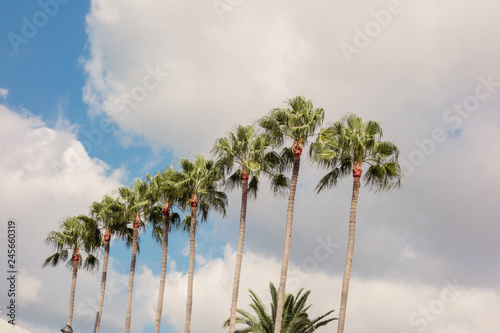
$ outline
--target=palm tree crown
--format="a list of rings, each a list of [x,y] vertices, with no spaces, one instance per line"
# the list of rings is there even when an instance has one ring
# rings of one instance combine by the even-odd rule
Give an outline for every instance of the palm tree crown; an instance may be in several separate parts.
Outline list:
[[[313,108],[313,102],[302,96],[298,96],[288,100],[289,109],[275,108],[266,116],[259,121],[259,125],[264,129],[265,134],[269,136],[275,146],[282,146],[288,138],[293,142],[292,148],[294,155],[302,153],[302,149],[309,139],[321,125],[324,119],[324,108]]]
[[[316,141],[311,148],[310,153],[315,163],[330,170],[321,180],[316,188],[318,192],[336,185],[344,177],[352,173],[354,177],[362,175],[362,163],[367,164],[368,168],[364,174],[363,179],[368,187],[377,191],[388,190],[401,186],[402,171],[398,161],[398,148],[390,141],[381,141],[383,133],[379,123],[374,121],[365,122],[363,118],[352,114],[340,121],[333,124],[321,130]]]
[[[286,178],[282,175],[273,172],[281,163],[280,157],[275,151],[269,150],[270,141],[270,137],[265,135],[258,135],[252,125],[246,126],[238,125],[225,137],[217,139],[215,143],[212,152],[218,157],[217,164],[221,166],[225,172],[230,174],[225,182],[226,188],[231,190],[235,187],[242,187],[242,180],[248,180],[248,194],[255,198],[259,187],[260,179],[260,174],[263,173],[271,177],[271,188],[276,193],[282,193],[288,185]],[[236,169],[232,174],[231,172],[236,165]]]
[[[144,220],[147,220],[149,211],[148,188],[148,184],[138,179],[136,179],[131,187],[120,187],[118,190],[120,197],[125,208],[125,214],[127,222],[128,223],[132,222],[138,224],[139,228],[145,228]]]
[[[59,263],[67,261],[66,265],[69,269],[73,268],[73,262],[78,260],[78,267],[91,271],[96,270],[99,266],[99,261],[96,254],[100,246],[100,233],[96,224],[91,221],[88,224],[78,217],[69,217],[62,222],[60,226],[61,231],[54,231],[50,232],[45,241],[46,244],[53,247],[57,252],[50,256],[44,261],[42,267],[51,266],[56,267]],[[87,255],[83,261],[82,252]],[[69,251],[72,251],[72,256],[69,255]]]
[[[106,241],[113,236],[127,240],[130,239],[130,231],[126,224],[124,217],[124,205],[117,199],[115,199],[106,194],[100,202],[93,202],[90,209],[91,216],[95,219],[98,224],[104,231],[104,240]]]
[[[181,197],[180,202],[191,206],[195,205],[200,212],[202,221],[206,220],[209,210],[213,209],[225,215],[226,211],[227,197],[225,193],[217,190],[217,185],[221,180],[223,175],[220,169],[213,160],[209,160],[199,154],[194,161],[183,159],[179,162],[182,170],[178,173],[175,183],[175,189],[178,190]]]
[[[310,291],[303,293],[303,289],[300,289],[295,296],[291,294],[287,294],[285,298],[284,309],[282,317],[281,333],[309,333],[314,331],[318,328],[326,325],[337,318],[325,318],[334,312],[332,310],[312,320],[307,313],[311,306],[306,304]],[[271,306],[271,314],[267,311],[264,304],[254,291],[250,290],[251,299],[253,303],[249,305],[254,311],[256,316],[244,310],[238,309],[238,313],[242,315],[236,319],[236,323],[245,325],[246,326],[235,331],[235,333],[273,333],[275,328],[275,319],[278,297],[278,293],[274,285],[270,282]],[[228,327],[229,319],[224,323],[224,327]]]

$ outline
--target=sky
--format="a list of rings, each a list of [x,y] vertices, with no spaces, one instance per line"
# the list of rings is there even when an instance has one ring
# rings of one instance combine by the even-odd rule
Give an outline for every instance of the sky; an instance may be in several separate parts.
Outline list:
[[[16,223],[17,269],[16,324],[34,332],[57,332],[66,322],[72,273],[64,267],[40,268],[52,251],[43,240],[65,217],[88,213],[90,204],[140,178],[202,153],[208,156],[214,140],[227,134],[233,125],[252,123],[276,107],[285,107],[287,98],[303,95],[325,110],[325,125],[351,113],[381,123],[385,139],[398,145],[405,177],[400,190],[375,194],[362,187],[359,198],[356,238],[345,329],[352,333],[372,332],[487,333],[499,331],[500,279],[498,204],[500,181],[500,81],[499,1],[363,0],[351,4],[340,1],[270,1],[218,0],[213,1],[103,0],[1,1],[0,6],[0,224],[0,297],[1,319],[7,319],[7,221]],[[325,171],[318,169],[306,159],[302,160],[295,209],[287,293],[311,289],[312,317],[333,309],[338,312],[345,259],[352,182],[348,177],[338,187],[316,195],[313,189]],[[212,213],[197,235],[192,332],[223,332],[222,323],[229,315],[237,241],[240,199],[237,191],[230,192],[227,217]],[[239,308],[248,309],[250,288],[269,304],[269,281],[278,284],[284,240],[286,197],[274,197],[265,185],[256,199],[249,202]],[[132,332],[153,332],[159,283],[161,247],[151,240],[149,228],[141,236],[133,293]],[[170,237],[162,332],[183,331],[187,288],[188,235],[174,231]],[[130,251],[120,240],[112,240],[107,294],[100,331],[121,332],[124,328]],[[92,331],[101,275],[81,271],[78,276],[73,327],[77,333]],[[336,321],[318,332],[327,332],[336,328]]]

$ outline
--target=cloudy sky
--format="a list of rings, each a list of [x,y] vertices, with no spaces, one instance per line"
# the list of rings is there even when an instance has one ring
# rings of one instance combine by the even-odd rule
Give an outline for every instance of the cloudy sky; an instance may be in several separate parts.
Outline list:
[[[209,153],[213,140],[224,135],[234,124],[248,124],[297,95],[304,95],[326,111],[326,123],[353,112],[367,119],[379,121],[384,130],[384,138],[398,144],[406,176],[400,191],[374,194],[363,188],[360,194],[356,240],[346,325],[350,333],[374,332],[487,333],[499,331],[500,279],[498,204],[500,181],[500,82],[499,1],[363,0],[350,5],[340,1],[270,1],[217,0],[213,1],[105,0],[79,1],[57,0],[3,1],[0,5],[0,204],[1,277],[0,318],[6,319],[6,232],[9,219],[17,223],[18,270],[17,281],[17,324],[38,333],[55,332],[66,323],[71,274],[65,267],[40,269],[43,261],[52,251],[42,241],[65,217],[88,212],[89,205],[115,189],[186,158]],[[347,179],[337,188],[315,196],[313,189],[324,172],[303,159],[297,196],[287,292],[311,289],[312,316],[338,309],[346,249],[351,180]],[[229,315],[239,216],[238,192],[230,194],[227,218],[214,214],[198,233],[192,332],[223,332],[222,323]],[[286,198],[274,198],[264,186],[257,200],[250,202],[239,306],[248,310],[248,289],[254,289],[267,303],[269,282],[279,281],[284,234]],[[151,332],[154,323],[162,248],[152,242],[149,229],[142,236],[134,292],[132,332]],[[171,234],[162,332],[183,331],[187,283],[188,235]],[[122,332],[125,323],[126,295],[130,250],[115,240],[111,248],[111,267],[101,332]],[[74,323],[76,332],[92,331],[100,274],[80,273],[77,284]]]

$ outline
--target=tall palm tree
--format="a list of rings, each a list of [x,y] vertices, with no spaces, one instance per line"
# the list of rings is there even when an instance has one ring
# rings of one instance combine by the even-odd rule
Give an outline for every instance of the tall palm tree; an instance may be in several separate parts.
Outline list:
[[[257,135],[253,126],[237,126],[237,127],[225,137],[217,139],[212,150],[218,158],[217,163],[230,173],[236,164],[236,170],[226,179],[226,187],[231,190],[236,186],[242,188],[240,218],[240,225],[235,270],[233,283],[232,300],[230,314],[229,332],[234,333],[242,260],[245,231],[247,203],[249,193],[256,198],[259,182],[259,177],[262,172],[268,172],[279,163],[279,156],[273,151],[268,151],[269,143],[268,137],[263,135]],[[277,175],[273,177],[273,184],[278,185],[287,186],[286,181],[282,175]],[[279,191],[280,187],[274,187],[275,191]]]
[[[166,275],[167,260],[168,240],[169,233],[172,225],[177,225],[180,221],[180,217],[176,212],[172,213],[171,211],[174,204],[178,199],[178,195],[174,188],[174,184],[176,175],[176,171],[172,168],[164,170],[162,173],[157,173],[153,176],[149,175],[147,177],[149,184],[149,192],[150,200],[153,204],[157,202],[161,203],[160,211],[162,216],[162,227],[154,226],[154,234],[158,237],[153,237],[162,243],[162,256],[160,282],[155,323],[155,333],[159,333],[160,331],[161,318],[163,305]]]
[[[49,233],[45,241],[46,244],[54,248],[56,252],[47,258],[41,267],[54,266],[66,261],[66,266],[72,269],[72,278],[67,325],[72,327],[76,285],[78,269],[82,267],[87,270],[92,271],[98,268],[99,262],[95,254],[98,250],[100,245],[100,233],[96,224],[91,222],[87,223],[76,217],[71,217],[64,220],[60,226],[60,231],[53,231]],[[82,253],[87,254],[84,261],[82,257]],[[71,256],[68,255],[71,250]]]
[[[135,271],[136,259],[138,248],[138,240],[139,228],[143,228],[145,225],[143,221],[149,212],[149,205],[150,203],[147,196],[148,187],[146,183],[136,179],[131,187],[119,187],[119,192],[120,198],[123,202],[125,206],[125,215],[128,222],[132,221],[133,225],[133,234],[132,245],[131,262],[129,276],[127,300],[126,320],[125,327],[125,332],[130,333],[131,323],[132,299],[132,294]]]
[[[382,129],[378,122],[372,121],[365,122],[363,118],[352,114],[320,131],[316,141],[312,146],[311,155],[314,161],[322,167],[326,167],[329,171],[319,182],[316,189],[318,193],[324,189],[337,185],[340,180],[350,174],[353,174],[353,188],[350,211],[348,244],[346,261],[343,280],[339,318],[338,333],[343,333],[344,327],[348,292],[354,247],[357,206],[363,165],[367,166],[363,179],[366,185],[371,189],[377,191],[384,191],[399,187],[402,179],[402,171],[398,161],[398,149],[395,144],[387,141],[381,141],[382,135]]]
[[[318,328],[326,325],[337,318],[326,318],[334,311],[332,310],[314,319],[310,319],[307,313],[311,306],[306,304],[310,291],[308,291],[302,294],[303,288],[294,296],[288,293],[285,298],[282,320],[281,333],[309,333],[314,331]],[[271,315],[266,309],[262,301],[254,291],[250,290],[251,299],[253,303],[249,305],[254,311],[256,316],[244,310],[238,309],[238,311],[242,316],[236,319],[237,323],[247,325],[243,328],[235,331],[237,333],[273,333],[275,329],[275,316],[277,307],[278,293],[274,285],[270,282],[271,304]],[[222,327],[228,327],[230,322],[229,318]]]
[[[186,307],[185,329],[185,333],[190,333],[192,306],[194,265],[195,263],[195,237],[198,211],[200,213],[202,222],[207,219],[209,210],[212,209],[220,212],[226,214],[227,197],[224,193],[217,190],[217,183],[222,179],[222,174],[220,169],[213,160],[208,160],[199,154],[193,162],[186,159],[180,161],[181,170],[178,174],[178,178],[175,183],[175,187],[182,195],[182,202],[191,207],[191,214],[189,220],[190,244],[189,271],[188,272],[188,287]]]
[[[290,186],[286,222],[286,229],[278,298],[276,320],[275,333],[280,333],[283,307],[284,303],[286,282],[291,242],[295,195],[300,165],[302,151],[308,140],[322,124],[324,117],[324,110],[321,108],[314,108],[312,100],[307,100],[302,95],[288,100],[288,109],[279,108],[273,109],[270,113],[259,121],[259,125],[264,129],[264,133],[270,137],[273,143],[277,146],[283,146],[287,140],[292,142],[291,148],[284,148],[284,155],[291,159],[293,153],[293,163],[292,176]]]
[[[93,202],[90,210],[91,218],[83,215],[79,218],[90,223],[90,219],[94,219],[93,223],[98,224],[104,232],[103,240],[104,250],[104,255],[102,269],[102,274],[98,306],[94,328],[94,333],[99,332],[102,315],[108,267],[108,263],[110,250],[110,244],[112,236],[116,236],[120,238],[125,238],[130,240],[131,236],[129,230],[126,225],[126,221],[123,217],[124,211],[124,206],[116,199],[114,199],[106,194],[100,202]]]

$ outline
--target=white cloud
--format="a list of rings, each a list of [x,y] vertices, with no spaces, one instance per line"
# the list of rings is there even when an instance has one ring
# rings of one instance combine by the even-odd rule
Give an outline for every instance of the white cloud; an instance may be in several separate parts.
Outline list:
[[[212,3],[199,1],[177,4],[107,0],[94,0],[87,18],[91,56],[86,60],[87,79],[83,97],[94,113],[104,112],[118,122],[130,145],[134,133],[142,142],[171,147],[175,159],[201,151],[208,152],[213,140],[225,134],[233,124],[247,123],[260,117],[288,97],[303,94],[325,109],[327,121],[334,121],[347,112],[355,112],[366,118],[380,121],[387,140],[397,143],[403,159],[411,161],[413,170],[404,182],[402,190],[374,196],[363,189],[360,199],[355,259],[359,266],[355,273],[367,278],[384,274],[434,284],[450,275],[458,275],[474,284],[492,287],[500,276],[500,271],[487,263],[496,261],[498,226],[490,221],[495,216],[498,178],[493,175],[500,160],[494,145],[499,141],[500,74],[495,56],[500,50],[495,30],[499,23],[492,10],[500,5],[491,0],[475,4],[468,2],[401,1],[401,10],[383,30],[347,62],[340,48],[342,42],[355,43],[357,31],[376,21],[373,13],[387,9],[389,1],[363,1],[345,4],[324,1],[311,4],[299,1],[245,2],[224,13],[222,22]],[[311,169],[304,158],[299,179],[291,259],[299,266],[310,254],[309,248],[318,236],[331,235],[340,246],[339,253],[320,266],[326,271],[338,273],[343,267],[351,187],[349,179],[336,189],[318,196],[312,195],[315,185],[324,172]],[[281,256],[286,200],[272,198],[264,188],[258,201],[250,202],[247,247],[259,253],[277,257]],[[444,117],[447,111],[476,93],[479,77],[493,77],[491,94],[475,111],[462,113],[459,135],[440,143],[433,142],[430,151],[421,148],[423,142],[429,143],[435,129],[454,130],[453,124]],[[214,226],[214,236],[226,235],[233,245],[239,206],[232,201],[228,218]],[[167,73],[153,90],[145,89],[144,81],[151,69]],[[468,268],[478,265],[482,273]]]
[[[450,102],[462,97],[470,82],[480,75],[494,74],[499,77],[494,55],[499,48],[492,28],[498,24],[491,8],[499,5],[491,0],[477,5],[462,1],[452,5],[427,1],[401,2],[402,10],[348,65],[339,47],[342,41],[353,43],[356,36],[356,27],[363,29],[368,22],[374,21],[371,12],[387,9],[388,1],[364,1],[354,4],[320,2],[313,5],[297,1],[275,2],[254,1],[237,6],[220,20],[211,2],[199,1],[171,5],[166,3],[94,0],[87,18],[89,39],[92,55],[86,63],[88,77],[84,97],[95,112],[105,112],[119,123],[123,131],[135,133],[155,144],[169,145],[179,156],[208,148],[212,140],[222,135],[235,123],[247,123],[259,117],[288,97],[303,93],[328,111],[327,119],[332,120],[345,113],[354,111],[371,116],[395,126],[411,121],[412,126],[404,131],[405,137],[416,138],[440,117]],[[149,67],[169,74],[153,89],[139,94]]]
[[[425,331],[430,333],[453,332],[472,332],[487,333],[497,331],[500,327],[492,315],[500,310],[500,296],[494,290],[463,287],[460,280],[450,277],[436,285],[414,284],[388,279],[362,279],[354,277],[351,282],[347,315],[347,326],[352,333],[371,332],[375,333],[398,332],[420,332],[425,325]],[[194,295],[192,333],[207,332],[224,332],[221,326],[223,321],[228,318],[235,261],[235,251],[226,246],[223,258],[214,259],[197,266],[194,281]],[[300,287],[312,291],[308,301],[313,305],[310,310],[311,316],[317,316],[335,308],[337,315],[340,298],[341,275],[330,275],[320,271],[305,272],[293,264],[290,268],[289,280],[297,282],[289,284],[286,293],[296,293]],[[281,261],[249,252],[245,252],[240,290],[239,307],[251,311],[248,289],[254,290],[263,300],[267,307],[270,301],[268,282],[278,283]],[[143,266],[137,277],[134,295],[134,322],[138,331],[144,325],[154,323],[159,277]],[[175,326],[175,333],[183,330],[184,324],[187,277],[186,273],[173,270],[167,274],[164,308],[162,322]],[[335,327],[335,322],[321,330],[328,331]]]
[[[466,333],[470,332],[487,333],[498,331],[500,327],[494,316],[500,309],[500,296],[494,290],[473,288],[462,286],[460,281],[453,277],[441,281],[438,285],[416,284],[387,279],[362,279],[354,277],[351,281],[346,326],[354,333],[371,332],[375,333],[398,332],[410,333],[423,331],[431,333],[454,332]],[[231,298],[231,290],[235,259],[235,251],[227,246],[223,258],[210,260],[196,268],[194,282],[194,295],[192,333],[208,332],[223,332],[222,323],[228,317]],[[299,283],[290,283],[286,293],[296,293],[300,287],[312,291],[308,301],[312,306],[309,312],[314,317],[333,309],[338,316],[342,275],[330,275],[320,271],[305,272],[299,267],[291,265],[288,279]],[[254,290],[267,306],[270,302],[268,282],[277,283],[281,263],[277,260],[247,251],[244,256],[238,307],[251,312],[248,289]],[[134,287],[132,329],[137,332],[154,323],[159,277],[143,266],[137,270]],[[125,311],[128,271],[117,271],[117,267],[111,267],[108,277],[108,289],[101,329],[107,332],[122,332],[124,325],[123,315]],[[185,272],[171,270],[167,275],[162,324],[174,326],[175,332],[183,331],[184,326],[187,277]],[[87,332],[92,328],[97,300],[94,296],[98,286],[98,276],[82,273],[79,277],[74,327]],[[65,312],[67,297],[61,297],[64,301],[64,306],[51,307],[51,312],[58,310]],[[327,331],[335,328],[335,321],[321,331]]]
[[[7,98],[8,94],[8,90],[3,88],[0,88],[0,99],[4,99],[5,100]]]
[[[37,277],[32,275],[25,269],[21,269],[17,277],[17,281],[19,289],[18,298],[19,302],[25,305],[32,303],[40,303],[42,300],[40,293],[40,291],[42,284],[42,280]]]
[[[44,259],[50,255],[52,250],[45,245],[44,241],[49,231],[57,229],[61,220],[70,215],[87,214],[89,205],[120,185],[122,171],[112,170],[103,162],[89,157],[74,133],[50,128],[38,117],[34,116],[25,110],[16,111],[0,104],[0,171],[0,178],[3,188],[0,198],[3,207],[0,213],[0,220],[5,221],[13,218],[17,225],[16,241],[18,263],[18,310],[20,323],[29,329],[34,329],[41,332],[45,329],[65,323],[71,274],[65,267],[40,269]],[[1,279],[0,288],[4,290],[6,279]],[[77,287],[85,290],[84,282]],[[85,273],[78,276],[84,281]]]

